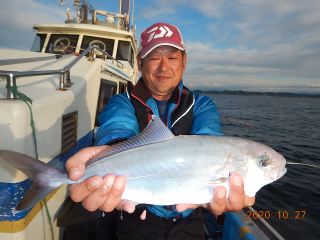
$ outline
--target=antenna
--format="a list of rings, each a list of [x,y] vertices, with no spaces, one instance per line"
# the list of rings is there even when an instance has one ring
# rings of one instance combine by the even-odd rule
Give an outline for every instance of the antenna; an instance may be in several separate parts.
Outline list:
[[[131,12],[132,17],[131,15],[132,21],[131,19],[132,30],[134,30],[133,20],[134,6],[134,0],[133,0],[132,5],[132,14]]]
[[[74,7],[71,7],[70,11],[71,13],[72,18],[78,23],[79,23],[83,20],[84,16],[84,11],[80,4],[79,0],[74,0]]]
[[[56,0],[59,4],[61,7],[65,5],[68,1],[69,0]]]

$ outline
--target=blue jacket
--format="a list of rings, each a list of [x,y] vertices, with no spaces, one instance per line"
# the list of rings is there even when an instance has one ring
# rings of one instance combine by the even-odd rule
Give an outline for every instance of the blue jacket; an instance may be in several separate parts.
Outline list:
[[[108,103],[104,108],[102,113],[98,117],[100,127],[96,135],[96,145],[104,145],[113,140],[119,138],[131,138],[139,134],[139,125],[135,113],[135,109],[131,103],[128,93],[118,94],[111,98]],[[194,94],[195,101],[193,111],[193,123],[191,133],[193,135],[224,135],[220,132],[221,126],[219,122],[220,116],[214,103],[209,97],[196,94]],[[147,207],[150,211],[159,216],[167,218],[172,217],[177,217],[180,213],[175,211],[171,211],[160,206],[155,206],[153,207]],[[158,117],[160,118],[157,105],[153,97],[152,97],[147,100],[146,104],[153,112]],[[171,129],[171,119],[170,114],[175,108],[176,104],[170,102],[168,112],[168,128]],[[193,210],[188,210],[183,212],[180,216],[185,217],[189,215]],[[178,86],[180,89],[180,96],[181,96],[183,85],[182,79]]]

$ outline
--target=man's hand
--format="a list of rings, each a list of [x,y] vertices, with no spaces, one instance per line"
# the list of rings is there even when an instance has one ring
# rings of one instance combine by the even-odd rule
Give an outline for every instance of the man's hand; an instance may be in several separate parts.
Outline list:
[[[73,201],[78,202],[82,201],[83,206],[89,211],[94,211],[98,209],[107,212],[111,212],[116,208],[131,213],[135,210],[135,206],[132,202],[125,200],[120,201],[126,184],[126,179],[121,176],[116,176],[112,174],[108,174],[102,178],[99,176],[93,176],[78,184],[72,184],[69,188],[69,194]],[[104,149],[107,146],[96,146],[83,149],[66,161],[66,168],[69,175],[69,179],[74,180],[74,181],[80,179],[83,175],[85,171],[85,163],[93,156]]]
[[[228,199],[226,199],[226,189],[220,186],[216,188],[215,187],[213,200],[210,203],[197,205],[193,204],[180,204],[176,205],[176,209],[181,212],[187,209],[192,209],[196,208],[200,206],[207,209],[216,216],[220,215],[225,212],[235,212],[240,210],[245,207],[252,206],[255,202],[255,197],[249,197],[245,195],[244,189],[244,185],[242,176],[238,173],[235,173],[230,176],[229,182],[230,186],[230,190]]]

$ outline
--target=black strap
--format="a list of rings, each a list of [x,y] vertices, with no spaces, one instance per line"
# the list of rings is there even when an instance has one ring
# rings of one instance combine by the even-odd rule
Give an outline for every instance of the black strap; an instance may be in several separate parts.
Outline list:
[[[174,135],[190,135],[191,133],[193,121],[193,112],[194,96],[192,92],[187,88],[183,85],[183,91],[179,99],[179,96],[171,96],[171,102],[176,100],[172,100],[172,98],[178,98],[179,100],[178,105],[171,114],[171,124],[174,124],[171,130]],[[133,97],[131,93],[134,88],[131,84],[128,87],[128,91],[130,98],[131,102],[135,109],[135,114],[137,118],[139,125],[139,131],[142,132],[150,121],[153,113],[151,109],[146,105],[145,101],[145,97],[134,96]],[[136,92],[141,93],[141,89],[144,91],[148,91],[146,88],[142,79],[141,78],[136,86],[136,87],[140,89],[136,89]],[[179,94],[178,90],[173,93],[173,95]],[[147,92],[146,95],[151,93]],[[180,120],[183,119],[183,121]]]
[[[171,115],[171,123],[173,126],[171,129],[174,135],[190,135],[191,133],[193,121],[194,94],[187,88],[183,85],[183,91],[180,98],[180,102],[178,106]]]

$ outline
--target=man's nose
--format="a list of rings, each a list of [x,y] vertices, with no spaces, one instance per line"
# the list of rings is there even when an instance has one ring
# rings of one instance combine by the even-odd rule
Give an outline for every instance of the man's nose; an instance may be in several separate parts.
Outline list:
[[[167,58],[165,57],[164,56],[161,60],[160,65],[160,70],[163,71],[167,71],[169,68],[169,63]]]

